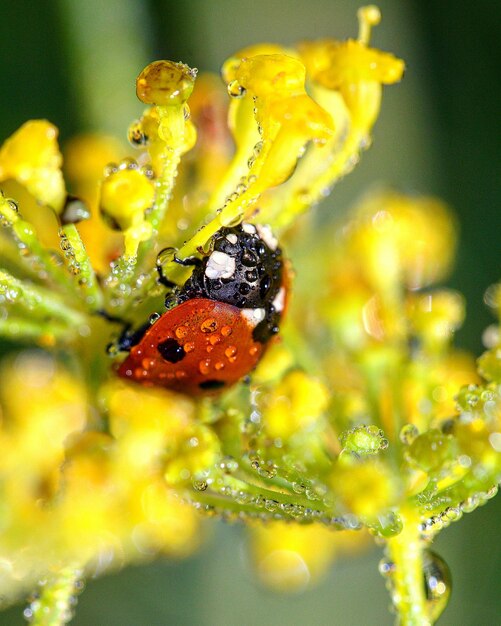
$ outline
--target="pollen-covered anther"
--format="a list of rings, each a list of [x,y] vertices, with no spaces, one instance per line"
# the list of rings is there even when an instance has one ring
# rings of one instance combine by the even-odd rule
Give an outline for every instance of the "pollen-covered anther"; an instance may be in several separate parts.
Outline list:
[[[230,278],[234,275],[236,267],[235,259],[229,255],[220,251],[214,251],[209,258],[205,270],[205,274],[209,279]]]
[[[146,104],[163,106],[167,105],[179,105],[187,101],[193,90],[197,71],[182,63],[176,63],[171,61],[159,60],[148,65],[139,75],[136,80],[136,93],[138,98]]]

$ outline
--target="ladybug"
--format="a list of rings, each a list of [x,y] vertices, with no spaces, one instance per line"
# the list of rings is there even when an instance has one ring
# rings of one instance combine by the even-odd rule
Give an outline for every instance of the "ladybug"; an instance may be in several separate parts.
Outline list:
[[[278,332],[286,295],[284,263],[281,249],[268,226],[243,223],[238,226],[223,228],[212,237],[209,254],[200,259],[193,259],[194,269],[186,283],[174,293],[174,305],[152,322],[133,332],[125,331],[119,342],[119,349],[130,351],[118,368],[118,376],[149,386],[160,386],[193,395],[218,392],[236,383],[255,368],[270,341]],[[167,308],[173,302],[170,293],[165,300]],[[160,269],[161,282],[169,286]]]

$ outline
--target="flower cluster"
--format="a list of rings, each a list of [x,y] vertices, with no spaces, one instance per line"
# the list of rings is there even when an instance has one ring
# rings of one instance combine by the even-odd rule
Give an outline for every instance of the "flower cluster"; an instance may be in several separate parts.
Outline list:
[[[369,47],[370,29],[381,19],[375,6],[359,10],[360,31],[357,40],[304,42],[293,50],[265,43],[241,50],[223,64],[222,75],[229,94],[229,107],[219,82],[180,63],[158,61],[147,66],[137,79],[137,95],[148,107],[128,131],[136,159],[110,139],[90,136],[74,140],[65,152],[66,186],[55,127],[42,119],[25,123],[0,148],[0,244],[0,333],[9,349],[0,367],[0,485],[2,492],[0,566],[3,593],[8,601],[43,577],[44,583],[26,611],[28,619],[64,624],[71,616],[71,597],[81,588],[80,578],[160,553],[179,557],[198,547],[202,514],[248,523],[256,569],[263,581],[276,589],[300,589],[325,571],[336,552],[365,546],[370,533],[387,546],[381,566],[395,605],[406,624],[432,624],[445,605],[449,591],[446,565],[427,548],[435,533],[494,495],[501,470],[501,417],[499,339],[493,332],[491,350],[480,359],[481,382],[471,357],[452,348],[452,339],[465,314],[461,294],[435,286],[446,276],[454,257],[455,223],[447,208],[434,199],[404,196],[389,190],[372,190],[347,217],[317,229],[306,210],[326,196],[334,184],[354,167],[369,141],[381,105],[382,85],[398,82],[405,68],[401,60]],[[198,398],[121,381],[115,375],[120,320],[136,326],[166,309],[158,269],[174,285],[183,285],[192,270],[182,261],[205,254],[218,230],[244,221],[270,224],[286,247],[296,272],[280,339],[272,344],[247,384],[240,384],[218,397]],[[490,290],[490,300],[499,311],[499,290]]]

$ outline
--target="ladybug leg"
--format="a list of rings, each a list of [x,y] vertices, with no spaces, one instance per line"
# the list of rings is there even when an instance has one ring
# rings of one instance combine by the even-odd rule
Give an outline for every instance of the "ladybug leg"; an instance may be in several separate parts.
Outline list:
[[[166,278],[166,277],[163,271],[163,267],[158,263],[157,263],[156,267],[158,274],[158,282],[165,287],[169,289],[173,289],[177,287],[177,285],[173,282]]]
[[[184,259],[179,259],[175,253],[173,259],[177,264],[183,265],[181,266],[188,267],[192,266],[194,267],[198,267],[202,264],[202,260],[200,258],[193,256],[188,257]]]
[[[151,323],[149,321],[140,327],[133,330],[131,323],[126,324],[122,332],[115,345],[118,350],[129,352],[133,346],[139,343],[146,332],[151,327]]]
[[[138,328],[133,328],[132,324],[119,317],[111,315],[103,309],[101,309],[95,313],[110,322],[122,325],[123,329],[118,339],[108,346],[108,352],[111,352],[111,348],[113,348],[113,353],[115,350],[122,351],[128,351],[141,340],[145,333],[151,325],[149,321]]]
[[[100,316],[107,320],[108,321],[113,323],[117,323],[122,325],[126,325],[131,326],[124,319],[109,314],[106,310],[102,309],[97,311],[96,310],[95,314]]]

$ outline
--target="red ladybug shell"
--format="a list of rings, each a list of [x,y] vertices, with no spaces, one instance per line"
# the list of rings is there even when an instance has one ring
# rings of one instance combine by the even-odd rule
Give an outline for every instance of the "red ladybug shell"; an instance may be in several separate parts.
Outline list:
[[[118,373],[121,377],[133,380],[147,386],[160,386],[195,395],[220,390],[237,382],[256,366],[266,346],[252,338],[253,327],[239,308],[219,301],[200,298],[194,298],[176,306],[162,315],[147,331],[138,344],[132,347],[128,356],[118,368]]]

